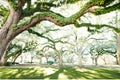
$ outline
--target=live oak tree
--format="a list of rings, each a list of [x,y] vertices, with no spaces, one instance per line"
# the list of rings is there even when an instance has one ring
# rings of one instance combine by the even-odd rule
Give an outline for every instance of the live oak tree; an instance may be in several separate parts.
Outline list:
[[[69,37],[69,35],[66,35],[65,37],[65,35],[59,38],[54,39],[53,37],[49,35],[50,36],[46,35],[48,36],[44,35],[52,31],[55,31],[53,32],[60,30],[58,29],[47,29],[45,32],[41,33],[38,32],[32,29],[28,29],[28,32],[36,35],[39,37],[46,39],[48,40],[46,41],[48,42],[44,43],[44,47],[42,48],[40,52],[43,51],[43,54],[40,54],[45,57],[46,57],[47,63],[48,61],[48,57],[49,59],[50,54],[45,54],[46,51],[50,51],[48,50],[51,49],[53,50],[55,55],[58,60],[58,65],[60,66],[64,65],[62,63],[62,55],[67,51],[69,51],[65,49],[63,44],[69,44],[66,40],[62,40]],[[61,45],[60,49],[57,49],[56,45],[58,44],[59,42]]]
[[[15,42],[10,44],[6,52],[4,59],[4,63],[6,64],[8,59],[12,58],[11,62],[13,63],[11,64],[14,64],[16,60],[22,53],[29,52],[34,50],[38,44],[34,41],[32,40],[33,41],[29,41],[25,42],[23,39],[24,47],[22,45],[18,44],[16,44]],[[19,44],[20,41],[18,42]],[[22,42],[23,41],[21,41],[21,42]]]
[[[35,27],[34,26],[42,21],[47,20],[59,26],[63,26],[71,24],[73,24],[77,27],[85,26],[89,27],[93,26],[99,29],[106,26],[111,28],[118,32],[120,32],[120,30],[111,26],[107,25],[94,25],[86,23],[79,24],[78,19],[86,13],[90,12],[97,15],[105,14],[115,10],[120,9],[120,0],[119,1],[117,0],[88,0],[87,3],[85,3],[79,11],[69,17],[65,17],[51,10],[51,7],[57,7],[62,5],[63,4],[69,4],[77,2],[83,0],[5,0],[1,0],[0,3],[1,3],[0,8],[0,15],[4,17],[2,25],[0,28],[0,65],[4,65],[4,57],[6,53],[7,48],[10,43],[17,35],[31,27]],[[116,3],[112,3],[115,2],[116,1]],[[94,7],[97,6],[99,7]],[[120,58],[120,54],[119,57]],[[120,59],[119,60],[120,63]],[[34,2],[35,1],[37,2]],[[39,13],[36,13],[37,12]]]
[[[109,41],[99,40],[101,39],[97,40],[98,39],[94,40],[94,41],[93,45],[92,42],[89,48],[89,52],[91,56],[92,62],[93,64],[98,65],[98,58],[104,54],[108,54],[114,56],[115,58],[116,54],[116,45],[115,47],[116,44],[115,43],[110,41],[108,42]],[[105,61],[105,60],[104,59],[104,61]]]
[[[4,58],[4,63],[7,64],[8,59],[13,58],[11,60],[12,64],[14,64],[18,56],[20,56],[22,52],[22,47],[19,45],[11,43],[8,48],[6,54]]]
[[[84,36],[79,37],[78,35],[79,35],[77,30],[73,30],[72,37],[73,35],[74,39],[73,42],[68,42],[72,44],[70,45],[74,48],[72,48],[74,54],[75,53],[77,55],[78,59],[78,64],[79,66],[83,65],[82,60],[83,62],[83,54],[89,45],[90,43],[89,44],[90,35],[85,36],[83,37]],[[73,57],[74,57],[74,56],[73,55]]]

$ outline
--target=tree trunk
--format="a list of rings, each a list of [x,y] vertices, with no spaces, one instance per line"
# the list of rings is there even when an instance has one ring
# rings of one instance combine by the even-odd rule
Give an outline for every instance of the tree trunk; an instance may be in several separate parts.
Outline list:
[[[31,56],[31,65],[33,62],[33,58],[35,57]]]
[[[18,22],[20,14],[19,11],[15,11],[14,9],[10,8],[10,13],[5,23],[0,30],[0,66],[4,65],[5,64],[4,60],[5,62],[4,58],[6,53],[6,49],[8,48],[9,44],[11,41],[15,36],[14,37],[15,33],[14,35],[14,30],[12,28],[13,24],[16,24]]]
[[[95,58],[93,57],[91,57],[92,61],[92,64],[95,65]]]
[[[103,60],[105,64],[106,66],[107,64],[107,63],[105,58],[104,56]]]
[[[95,58],[95,65],[98,65],[97,60],[97,58]]]
[[[95,65],[98,65],[98,59],[99,55],[96,55],[95,60]]]
[[[0,66],[4,65],[5,61],[4,63],[5,54],[6,56],[6,51],[11,41],[14,37],[13,30],[12,29],[8,30],[7,28],[2,28],[0,31],[3,31],[1,32],[3,33],[0,32]]]
[[[61,54],[58,55],[59,61],[59,66],[62,66],[62,58]]]
[[[5,53],[7,48],[9,44],[9,41],[5,39],[4,38],[1,42],[0,40],[0,66],[4,65],[5,64],[4,60],[5,62],[5,57],[4,59],[5,55],[4,53]]]
[[[21,56],[20,64],[21,63],[23,63],[23,56]]]
[[[117,56],[117,62],[119,66],[120,64],[120,34],[117,34],[117,54],[116,52]]]
[[[7,64],[8,58],[4,58],[4,62],[3,60],[5,66],[6,62]]]
[[[78,57],[79,63],[78,61],[80,67],[81,65],[82,67],[82,57],[80,52],[78,55]]]
[[[19,52],[19,53],[14,56],[13,57],[12,64],[14,64],[17,58],[21,55],[22,51]]]
[[[42,62],[42,57],[40,57],[39,62],[40,65]]]

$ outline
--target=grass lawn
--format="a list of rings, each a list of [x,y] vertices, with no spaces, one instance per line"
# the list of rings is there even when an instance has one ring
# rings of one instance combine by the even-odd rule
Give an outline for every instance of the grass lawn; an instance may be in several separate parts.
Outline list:
[[[72,67],[63,67],[59,68],[55,67],[29,67],[31,68],[24,67],[26,68],[0,68],[0,79],[49,79],[47,80],[52,79],[65,79],[63,80],[70,79],[120,79],[120,71],[119,69],[103,68],[80,68],[76,67],[78,68]]]

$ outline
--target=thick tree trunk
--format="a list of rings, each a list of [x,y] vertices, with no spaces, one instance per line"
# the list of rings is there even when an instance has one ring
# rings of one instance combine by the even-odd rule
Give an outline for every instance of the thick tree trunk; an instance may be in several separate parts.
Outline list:
[[[117,37],[117,54],[116,52],[117,56],[117,61],[119,66],[120,64],[120,34],[118,34]]]
[[[0,44],[0,65],[4,65],[5,61],[4,63],[5,59],[4,61],[5,54],[10,42],[12,37],[11,38],[7,38],[1,39]],[[4,32],[4,34],[5,34],[5,33]]]
[[[8,6],[9,10],[9,14],[6,21],[0,30],[0,65],[4,65],[5,62],[4,57],[6,53],[6,50],[9,45],[9,43],[12,42],[10,41],[16,37],[14,36],[18,36],[17,35],[25,30],[30,27],[35,25],[35,24],[37,21],[36,22],[33,20],[30,25],[26,26],[27,28],[26,28],[22,30],[21,29],[19,30],[13,30],[12,26],[17,24],[20,20],[21,14],[22,6],[25,4],[26,0],[19,0],[18,3],[17,7],[19,8],[16,10],[12,7],[10,3],[6,4]]]
[[[9,58],[4,58],[3,65],[5,65],[7,63],[8,59]]]
[[[4,59],[6,50],[8,46],[10,41],[6,39],[2,39],[0,42],[0,65],[4,65],[5,61],[4,63],[5,60]],[[4,32],[4,34],[5,34],[5,33]]]
[[[9,45],[9,44],[11,41],[15,36],[13,35],[16,35],[12,32],[14,32],[12,28],[13,24],[16,24],[18,22],[19,12],[16,11],[16,12],[12,9],[11,8],[10,13],[5,23],[0,30],[0,66],[3,65],[4,65],[5,61],[4,63],[5,60],[4,59],[6,52],[6,50]]]

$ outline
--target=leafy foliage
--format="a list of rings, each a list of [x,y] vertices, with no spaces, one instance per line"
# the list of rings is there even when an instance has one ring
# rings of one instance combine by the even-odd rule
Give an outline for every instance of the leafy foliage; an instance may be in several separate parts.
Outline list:
[[[102,56],[104,54],[110,54],[114,56],[115,56],[117,50],[116,45],[115,43],[107,42],[107,44],[104,43],[106,42],[102,42],[98,41],[97,44],[93,45],[93,43],[90,48],[90,52],[92,55],[95,54],[97,58],[97,56]]]

